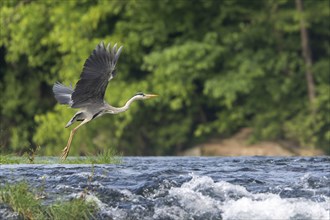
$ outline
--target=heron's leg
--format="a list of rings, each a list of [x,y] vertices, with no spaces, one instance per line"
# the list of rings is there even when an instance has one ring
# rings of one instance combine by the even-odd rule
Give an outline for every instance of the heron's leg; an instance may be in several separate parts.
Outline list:
[[[71,130],[70,135],[66,146],[62,151],[61,159],[64,160],[66,159],[69,153],[72,140],[74,135],[78,128],[82,126],[84,124],[90,121],[90,119],[86,119],[82,121],[78,126]]]

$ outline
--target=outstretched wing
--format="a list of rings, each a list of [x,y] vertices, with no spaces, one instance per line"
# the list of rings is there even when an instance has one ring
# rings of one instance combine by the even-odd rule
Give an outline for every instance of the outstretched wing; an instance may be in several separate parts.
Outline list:
[[[111,49],[109,43],[106,48],[102,41],[101,43],[97,45],[93,52],[85,62],[83,70],[77,83],[73,93],[72,94],[72,99],[73,103],[71,107],[75,108],[79,108],[91,105],[97,103],[103,103],[104,96],[108,83],[115,75],[115,67],[121,52],[122,46],[117,50],[117,44]]]

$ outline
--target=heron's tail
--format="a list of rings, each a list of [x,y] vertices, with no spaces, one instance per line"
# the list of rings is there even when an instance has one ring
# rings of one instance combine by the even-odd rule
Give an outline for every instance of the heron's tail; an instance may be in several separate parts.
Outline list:
[[[64,104],[71,105],[72,103],[72,101],[71,96],[74,90],[73,90],[72,86],[68,87],[58,82],[56,82],[53,87],[53,92],[56,99],[60,104]]]

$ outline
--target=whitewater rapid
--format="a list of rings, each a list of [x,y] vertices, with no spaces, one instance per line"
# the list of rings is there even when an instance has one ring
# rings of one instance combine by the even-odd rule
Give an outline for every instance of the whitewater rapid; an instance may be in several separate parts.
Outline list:
[[[47,165],[0,165],[0,183],[2,184],[26,181],[34,188],[43,187],[47,196],[42,203],[49,204],[59,200],[68,200],[72,198],[79,197],[84,193],[87,200],[92,200],[98,205],[96,219],[201,219],[222,219],[226,220],[249,219],[290,220],[301,219],[330,220],[330,180],[329,157],[124,157],[122,164],[112,165],[65,165],[61,164]],[[0,207],[0,218],[16,219],[16,215],[6,208]]]

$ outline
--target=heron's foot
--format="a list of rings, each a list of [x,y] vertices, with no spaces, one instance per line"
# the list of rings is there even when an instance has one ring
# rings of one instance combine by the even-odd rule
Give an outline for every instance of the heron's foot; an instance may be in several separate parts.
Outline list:
[[[62,150],[61,158],[62,160],[66,160],[67,157],[69,153],[70,148],[67,146]]]

